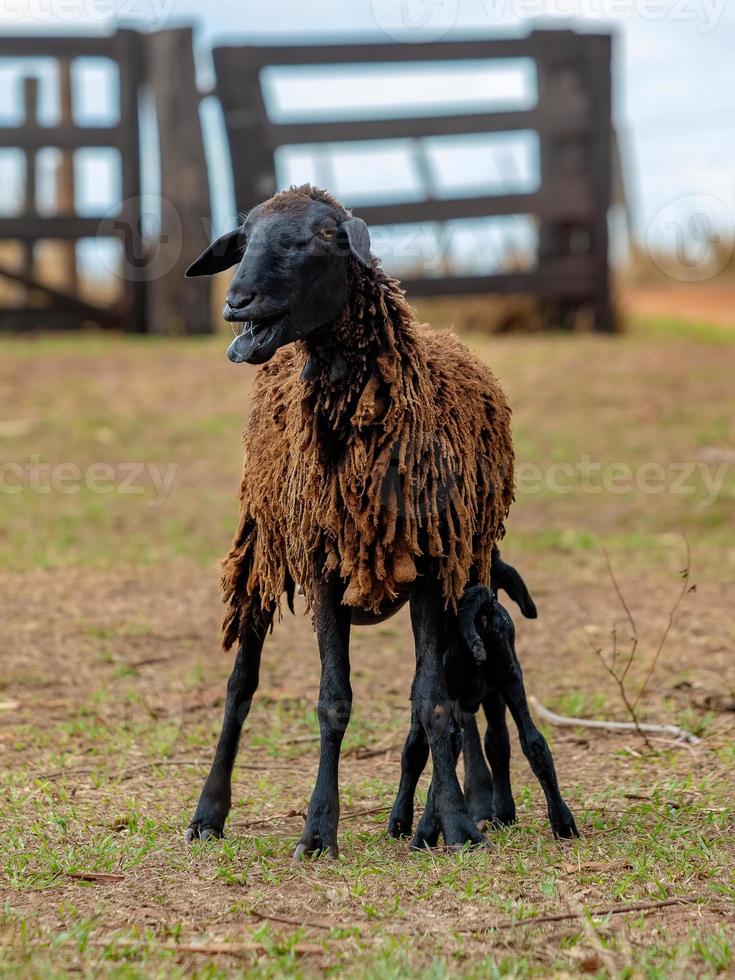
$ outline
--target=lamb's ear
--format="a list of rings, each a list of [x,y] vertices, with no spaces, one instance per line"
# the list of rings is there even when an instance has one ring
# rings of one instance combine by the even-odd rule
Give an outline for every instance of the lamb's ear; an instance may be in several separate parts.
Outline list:
[[[194,277],[213,274],[238,264],[242,256],[245,245],[245,238],[242,228],[238,228],[223,235],[208,247],[187,269],[185,273],[185,277]]]
[[[343,221],[340,228],[345,232],[351,252],[358,261],[366,268],[371,268],[372,262],[370,250],[370,234],[366,223],[360,218],[352,217]]]

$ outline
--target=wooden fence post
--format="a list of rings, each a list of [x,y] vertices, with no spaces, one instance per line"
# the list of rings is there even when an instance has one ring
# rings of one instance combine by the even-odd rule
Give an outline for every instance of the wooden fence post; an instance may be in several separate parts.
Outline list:
[[[276,191],[275,169],[272,148],[265,138],[268,127],[268,119],[261,87],[260,74],[264,64],[262,51],[255,47],[231,48],[232,47],[214,48],[213,56],[217,80],[217,91],[224,113],[232,163],[236,206],[241,211],[246,211],[268,198]]]
[[[613,144],[612,113],[612,37],[608,35],[583,35],[581,39],[584,46],[588,90],[590,94],[592,130],[590,161],[590,170],[597,206],[592,231],[596,299],[594,305],[595,329],[600,332],[615,332],[615,322],[610,296],[609,245],[608,216],[612,201],[612,156]]]
[[[142,35],[132,29],[122,29],[117,31],[114,39],[119,73],[120,102],[119,147],[122,156],[123,204],[120,220],[114,224],[123,231],[122,238],[125,254],[124,315],[128,323],[128,329],[134,332],[146,332],[148,328],[146,314],[146,256],[141,227],[141,202],[140,142],[138,105],[143,67]]]
[[[58,212],[63,215],[75,213],[74,166],[74,149],[64,148],[61,152],[61,156],[57,173],[57,198]],[[61,123],[70,125],[74,124],[71,67],[71,59],[63,58],[58,60],[60,116]],[[76,256],[76,244],[73,240],[59,244],[59,256],[63,265],[64,277],[64,288],[67,293],[77,294],[79,285],[78,280]]]
[[[148,323],[150,332],[166,334],[199,334],[212,332],[211,290],[208,278],[184,279],[185,268],[209,245],[211,232],[210,206],[207,172],[199,113],[199,96],[196,85],[192,32],[191,28],[175,28],[154,33],[148,37],[148,78],[154,93],[159,135],[161,175],[161,216],[160,239],[153,256],[148,285]]]
[[[25,151],[25,181],[23,214],[27,217],[33,217],[37,216],[36,201],[36,166],[37,154],[35,148],[27,147]],[[39,88],[38,79],[31,77],[24,79],[25,124],[36,129],[38,125],[38,92]],[[30,241],[23,241],[23,271],[29,278],[33,277],[35,269],[34,254],[34,243]]]

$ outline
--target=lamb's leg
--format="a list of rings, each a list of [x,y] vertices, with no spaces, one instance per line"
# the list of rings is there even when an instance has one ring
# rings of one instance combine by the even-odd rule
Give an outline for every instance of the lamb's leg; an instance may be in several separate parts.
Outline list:
[[[496,689],[484,698],[482,703],[488,725],[485,736],[485,752],[491,768],[494,785],[494,819],[497,824],[506,825],[514,823],[516,818],[515,804],[513,798],[510,779],[510,742],[506,719],[506,705]]]
[[[412,689],[412,701],[428,739],[434,768],[432,802],[436,815],[436,823],[443,833],[447,847],[461,847],[468,842],[476,844],[484,843],[485,839],[472,820],[462,794],[456,772],[459,727],[454,714],[454,707],[449,698],[444,674],[443,653],[448,641],[446,618],[441,592],[437,584],[422,580],[412,590],[410,603],[411,617],[416,647],[416,672]],[[416,833],[414,844],[421,848],[425,842]]]
[[[350,683],[349,642],[351,613],[349,608],[341,605],[343,590],[341,585],[329,583],[320,587],[315,603],[315,622],[321,661],[321,679],[318,712],[321,736],[320,759],[317,779],[310,803],[305,827],[294,853],[294,859],[298,860],[306,855],[319,854],[326,851],[330,857],[338,857],[337,832],[339,817],[338,773],[341,743],[351,715],[352,693]]]
[[[546,740],[534,725],[529,709],[522,676],[522,670],[514,649],[514,630],[509,615],[496,601],[488,617],[488,627],[484,634],[488,650],[488,656],[497,667],[498,687],[517,725],[522,749],[545,794],[549,818],[554,835],[561,838],[579,837],[573,815],[560,794],[553,759]]]
[[[243,724],[249,713],[254,695],[258,687],[260,662],[263,643],[273,615],[272,611],[252,613],[236,656],[234,666],[228,681],[223,723],[212,766],[203,788],[193,817],[186,834],[187,841],[223,836],[224,825],[231,806],[231,779]]]
[[[401,759],[401,775],[399,789],[390,815],[388,829],[391,836],[398,838],[410,835],[412,829],[415,793],[418,782],[428,760],[429,748],[423,728],[414,706],[412,706],[411,717],[411,727],[404,746]]]
[[[464,795],[470,814],[475,822],[492,821],[495,817],[493,775],[492,777],[486,761],[475,716],[473,712],[463,712],[464,737],[462,749],[464,764]]]

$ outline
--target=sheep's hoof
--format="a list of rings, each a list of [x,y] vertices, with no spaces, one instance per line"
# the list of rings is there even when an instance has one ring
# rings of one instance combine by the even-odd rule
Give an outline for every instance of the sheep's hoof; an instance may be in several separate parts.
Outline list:
[[[190,825],[185,832],[185,839],[187,843],[191,843],[197,840],[205,841],[211,839],[220,839],[224,837],[222,829],[203,825],[201,821],[194,820]]]
[[[561,839],[571,839],[580,837],[573,815],[565,803],[562,801],[549,811],[549,817],[553,832],[555,837]]]
[[[293,857],[294,861],[299,862],[307,858],[317,858],[324,854],[328,857],[336,860],[340,854],[336,843],[325,845],[317,831],[313,833],[305,833],[297,845]]]
[[[404,819],[400,817],[395,817],[391,815],[388,826],[388,832],[391,837],[398,839],[410,837],[412,829],[412,821]]]

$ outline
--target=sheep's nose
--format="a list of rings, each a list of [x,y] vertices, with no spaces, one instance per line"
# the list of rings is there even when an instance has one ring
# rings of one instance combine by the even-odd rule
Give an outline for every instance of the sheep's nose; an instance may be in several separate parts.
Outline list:
[[[226,296],[226,303],[233,309],[243,309],[249,306],[253,303],[257,296],[256,292],[245,293],[235,289],[230,289]]]

